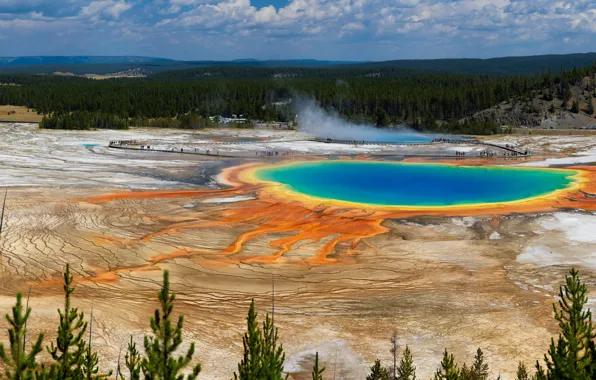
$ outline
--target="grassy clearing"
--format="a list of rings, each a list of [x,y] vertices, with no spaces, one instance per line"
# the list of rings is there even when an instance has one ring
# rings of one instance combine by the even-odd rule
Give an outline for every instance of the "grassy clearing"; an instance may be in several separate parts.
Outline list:
[[[33,110],[26,107],[20,106],[2,105],[0,108],[0,122],[18,122],[39,123],[42,119],[43,116],[38,114]]]

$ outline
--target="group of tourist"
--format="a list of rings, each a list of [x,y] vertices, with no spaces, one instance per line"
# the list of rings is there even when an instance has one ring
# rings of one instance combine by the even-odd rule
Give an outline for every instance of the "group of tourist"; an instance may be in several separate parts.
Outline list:
[[[523,152],[521,152],[513,151],[505,153],[505,156],[525,156],[529,155],[530,152],[527,150]]]
[[[109,146],[114,146],[119,145],[117,146],[128,145],[132,145],[137,143],[137,141],[135,140],[114,140],[109,142]]]
[[[441,137],[438,137],[431,140],[431,143],[445,143],[460,142],[457,140],[453,140]]]
[[[256,157],[262,157],[281,156],[287,156],[293,154],[293,151],[257,151],[259,152],[255,152]]]
[[[495,152],[491,152],[491,151],[486,150],[481,152],[480,151],[480,156],[483,157],[495,157],[497,154]]]
[[[218,156],[220,154],[219,150],[207,149],[197,149],[199,148],[187,149],[185,152],[185,148],[171,148],[167,149],[162,149],[162,151],[199,154],[214,155]],[[259,151],[255,152],[255,157],[265,157],[288,156],[293,155],[295,151],[290,150],[286,151]],[[126,147],[137,144],[137,140],[117,140],[109,142],[109,146],[118,147]],[[146,150],[155,150],[155,148],[151,149],[151,145],[142,145],[137,147],[137,149]]]
[[[255,157],[273,157],[294,155],[293,150],[284,151],[270,150],[264,151],[255,151]],[[109,142],[109,147],[126,147],[137,144],[137,140],[114,140]],[[503,156],[525,156],[529,155],[529,151],[520,152],[516,151],[514,145],[506,144],[504,147],[510,151],[504,153]],[[186,150],[196,154],[219,155],[219,150],[205,149],[206,150],[194,148],[192,151]],[[484,150],[479,153],[479,157],[494,157],[498,155],[496,152],[492,152],[488,150]],[[439,137],[432,140],[432,143],[451,142],[451,140],[441,137]],[[469,155],[469,152],[456,150],[454,154],[458,157],[464,157]],[[155,148],[152,149],[150,145],[141,145],[136,149],[147,150],[155,150]],[[184,148],[171,148],[167,151],[175,152],[179,150],[180,153],[185,153]]]

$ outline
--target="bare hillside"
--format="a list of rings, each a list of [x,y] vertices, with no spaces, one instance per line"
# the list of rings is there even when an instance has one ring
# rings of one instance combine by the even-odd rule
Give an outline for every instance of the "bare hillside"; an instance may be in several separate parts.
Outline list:
[[[563,81],[556,84],[550,88],[535,92],[533,98],[519,99],[513,99],[477,113],[471,118],[475,120],[492,121],[504,126],[552,129],[596,129],[596,114],[594,110],[596,106],[596,73],[584,77],[572,86]]]

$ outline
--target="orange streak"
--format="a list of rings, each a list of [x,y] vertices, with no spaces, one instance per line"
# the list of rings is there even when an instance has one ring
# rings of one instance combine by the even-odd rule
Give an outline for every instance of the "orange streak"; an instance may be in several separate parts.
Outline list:
[[[133,191],[113,193],[99,195],[77,200],[83,202],[100,204],[103,203],[108,203],[117,200],[155,199],[178,198],[195,197],[199,196],[216,195],[227,196],[229,192],[236,193],[242,189],[233,189],[201,190],[162,191]]]
[[[365,239],[385,233],[388,229],[381,224],[388,219],[400,219],[424,215],[433,216],[464,216],[483,215],[490,216],[493,226],[498,227],[499,220],[494,216],[515,213],[545,212],[571,208],[575,209],[596,210],[596,198],[590,194],[596,194],[596,167],[570,167],[581,172],[581,181],[578,187],[557,192],[551,196],[537,197],[521,202],[498,204],[486,204],[476,207],[459,207],[411,209],[348,206],[339,202],[289,198],[287,194],[275,192],[275,187],[256,183],[249,183],[244,180],[244,173],[259,164],[248,164],[224,170],[219,179],[234,187],[224,190],[161,191],[121,192],[90,197],[79,201],[101,204],[118,200],[133,200],[171,198],[203,198],[254,192],[258,193],[258,199],[239,203],[215,205],[208,212],[199,213],[195,216],[177,217],[152,216],[153,220],[159,221],[156,230],[135,239],[122,239],[98,235],[98,244],[143,244],[170,233],[183,234],[187,231],[219,226],[251,226],[250,230],[239,235],[235,240],[219,251],[204,251],[189,247],[181,247],[166,253],[150,257],[147,264],[131,268],[123,268],[111,271],[98,269],[95,274],[83,281],[114,282],[120,278],[120,272],[156,270],[163,261],[205,255],[215,256],[218,262],[227,263],[251,262],[262,263],[294,262],[307,268],[311,265],[325,265],[354,261],[357,248]],[[271,234],[286,234],[290,236],[270,240],[269,246],[274,249],[274,254],[248,257],[236,257],[248,243]],[[305,260],[285,256],[300,242],[311,244],[318,243],[327,238],[331,240],[324,243],[313,256]],[[46,280],[45,285],[61,284],[61,278]],[[469,165],[475,163],[468,160],[448,163]],[[346,248],[338,251],[338,247]]]

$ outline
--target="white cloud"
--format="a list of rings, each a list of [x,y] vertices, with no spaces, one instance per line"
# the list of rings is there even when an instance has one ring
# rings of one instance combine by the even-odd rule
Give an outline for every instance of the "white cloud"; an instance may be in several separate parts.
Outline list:
[[[321,26],[317,26],[315,27],[304,27],[303,26],[302,31],[304,34],[313,35],[317,35],[322,33],[323,31],[323,27]]]
[[[118,2],[105,8],[104,13],[109,15],[116,19],[120,17],[120,14],[128,10],[133,6],[123,1]]]
[[[181,11],[181,7],[177,5],[172,5],[167,8],[158,10],[159,14],[166,15],[176,14],[180,12]]]
[[[336,1],[314,0],[293,0],[286,6],[278,9],[271,5],[258,9],[251,4],[249,0],[225,0],[214,4],[201,4],[196,7],[181,14],[179,20],[180,24],[187,27],[195,27],[206,29],[218,27],[223,24],[233,25],[237,28],[248,28],[258,25],[269,27],[284,27],[295,25],[301,30],[311,30],[316,27],[310,28],[303,23],[330,21],[334,23],[352,12],[354,8],[361,8],[368,0],[342,0]],[[172,22],[169,21],[158,24],[162,26]],[[172,0],[185,2],[192,0]],[[298,26],[300,22],[304,24]]]
[[[224,46],[233,46],[232,53],[238,56],[252,56],[279,57],[277,52],[290,51],[291,55],[324,57],[329,54],[339,58],[365,59],[442,56],[488,56],[558,52],[585,51],[596,45],[596,1],[592,0],[287,0],[260,8],[248,0],[0,0],[0,28],[4,34],[18,38],[22,34],[32,35],[39,33],[39,41],[48,41],[57,33],[70,36],[70,40],[53,41],[42,46],[53,45],[69,54],[73,42],[78,37],[82,46],[88,46],[82,36],[92,36],[107,46],[114,46],[108,40],[119,38],[122,51],[137,48],[120,41],[147,35],[144,48],[159,55],[172,44],[168,41],[178,41],[181,57],[199,52],[206,58]],[[40,53],[29,47],[31,56]],[[372,52],[373,56],[365,56],[365,51]]]
[[[206,1],[196,0],[170,0],[170,4],[178,6],[188,6],[195,5],[203,3],[207,2]]]
[[[278,19],[278,15],[276,10],[275,7],[271,6],[264,7],[255,12],[255,20],[256,22],[265,24],[270,23]]]
[[[89,18],[93,20],[98,20],[106,16],[113,19],[118,19],[121,14],[132,8],[132,4],[125,2],[127,1],[121,0],[117,1],[113,0],[95,0],[88,5],[82,8],[79,14],[80,17]]]
[[[357,31],[362,30],[365,28],[363,24],[359,22],[354,22],[346,24],[342,27],[342,30],[349,31]]]

